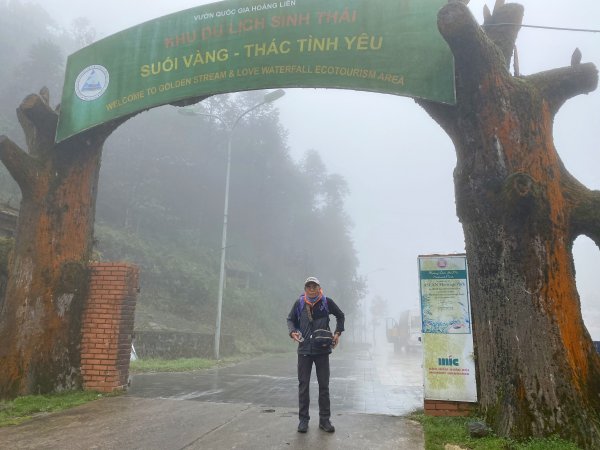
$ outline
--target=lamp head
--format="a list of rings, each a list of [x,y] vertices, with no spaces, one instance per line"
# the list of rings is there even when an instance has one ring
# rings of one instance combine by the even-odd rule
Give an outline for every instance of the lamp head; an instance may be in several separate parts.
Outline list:
[[[264,101],[265,103],[269,103],[274,101],[280,98],[285,95],[285,91],[281,89],[277,89],[279,90],[272,91],[264,95]]]
[[[178,109],[177,112],[182,115],[193,116],[199,115],[198,114],[197,110],[191,107],[184,107]]]

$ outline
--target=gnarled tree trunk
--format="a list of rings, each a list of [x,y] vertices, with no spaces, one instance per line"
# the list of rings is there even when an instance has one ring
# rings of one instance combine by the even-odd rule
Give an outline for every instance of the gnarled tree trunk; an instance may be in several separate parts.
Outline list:
[[[26,136],[28,152],[24,151],[5,136],[0,136],[0,158],[21,189],[22,197],[13,251],[8,266],[8,277],[5,297],[0,299],[0,398],[12,398],[19,395],[57,391],[81,387],[80,363],[81,316],[87,292],[87,265],[91,254],[97,189],[102,147],[107,137],[119,126],[138,113],[133,113],[81,133],[58,144],[54,143],[59,114],[50,108],[48,90],[44,88],[39,95],[29,95],[16,111]],[[173,102],[173,106],[186,106],[204,100],[205,96]]]
[[[579,297],[576,289],[572,248],[575,237],[584,234],[600,246],[600,192],[588,190],[565,169],[554,146],[552,131],[553,119],[562,104],[570,97],[595,90],[599,78],[593,64],[580,64],[576,53],[571,66],[529,76],[511,76],[508,69],[523,15],[523,6],[498,0],[493,12],[486,11],[483,28],[478,25],[465,4],[455,1],[443,7],[438,16],[438,27],[455,56],[457,100],[456,107],[419,102],[450,136],[457,151],[457,166],[454,174],[458,217],[463,225],[469,266],[480,407],[495,431],[502,436],[520,437],[558,435],[575,440],[587,448],[600,448],[600,360],[582,320]]]
[[[19,185],[22,197],[14,247],[9,265],[9,274],[5,296],[0,303],[0,398],[10,398],[20,394],[43,393],[81,386],[79,353],[81,312],[86,298],[87,278],[87,264],[92,247],[92,237],[96,194],[102,146],[112,127],[85,133],[60,145],[54,144],[58,114],[49,107],[47,90],[43,90],[39,95],[29,95],[17,110],[19,120],[25,132],[29,153],[25,152],[4,136],[0,136],[0,158]]]

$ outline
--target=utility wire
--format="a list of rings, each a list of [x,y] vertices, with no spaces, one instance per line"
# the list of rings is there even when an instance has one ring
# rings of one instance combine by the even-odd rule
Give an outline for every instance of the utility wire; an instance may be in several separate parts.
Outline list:
[[[483,27],[496,26],[503,26],[507,25],[524,27],[529,28],[546,29],[564,31],[589,32],[592,33],[600,33],[600,29],[586,29],[574,28],[556,27],[546,26],[530,25],[511,23],[498,23],[494,24],[484,24]]]

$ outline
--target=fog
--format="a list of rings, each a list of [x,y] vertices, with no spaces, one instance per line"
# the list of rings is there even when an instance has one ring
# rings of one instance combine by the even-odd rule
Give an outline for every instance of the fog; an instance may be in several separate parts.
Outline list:
[[[289,133],[289,145],[296,159],[310,148],[320,153],[330,172],[340,173],[347,181],[351,191],[346,209],[354,222],[354,239],[360,262],[360,271],[368,280],[369,289],[368,300],[377,294],[386,299],[393,316],[402,309],[418,305],[417,254],[464,252],[464,237],[456,215],[452,174],[456,161],[454,150],[448,136],[411,99],[397,96],[340,90],[286,89],[286,96],[277,102],[283,123]],[[555,145],[568,170],[590,189],[600,189],[600,114],[600,92],[573,98],[563,106],[555,121]],[[73,2],[69,0],[43,0],[43,7],[65,27],[76,17],[84,16],[90,19],[100,38],[150,19],[209,2],[195,0],[172,0],[168,2],[129,0],[104,0],[100,2]],[[581,50],[584,62],[593,62],[600,67],[600,33],[591,33],[523,28],[517,42],[522,75],[569,65],[572,52],[577,47]],[[524,24],[587,29],[600,29],[600,3],[596,0],[535,0],[522,0],[525,10]],[[594,339],[600,340],[598,283],[595,272],[600,264],[600,253],[590,239],[578,238],[575,247],[577,278],[586,323]],[[493,8],[493,1],[473,0],[468,5],[481,23],[484,3]]]

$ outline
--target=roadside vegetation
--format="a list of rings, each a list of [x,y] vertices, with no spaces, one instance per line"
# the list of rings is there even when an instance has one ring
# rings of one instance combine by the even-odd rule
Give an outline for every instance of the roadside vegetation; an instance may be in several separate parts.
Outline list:
[[[125,123],[107,140],[103,150],[94,228],[95,261],[127,261],[140,267],[140,289],[135,312],[135,330],[213,333],[217,311],[223,219],[223,200],[229,127],[241,113],[263,100],[263,92],[254,91],[236,94],[212,96],[193,108],[223,119],[223,124],[203,117],[182,117],[174,107],[159,107]],[[352,221],[344,208],[349,189],[343,177],[330,171],[317,151],[292,148],[276,107],[267,104],[240,120],[231,143],[235,153],[231,166],[228,243],[222,310],[222,333],[233,336],[236,348],[243,353],[277,351],[291,304],[302,292],[302,280],[315,272],[331,286],[330,296],[344,299],[344,312],[351,315],[366,293],[365,279],[358,273],[359,262],[352,238]],[[13,42],[16,24],[27,23],[28,31],[12,44],[13,54],[0,53],[0,132],[24,147],[22,130],[14,110],[26,96],[48,86],[52,105],[58,101],[63,87],[66,56],[95,40],[92,21],[78,20],[65,30],[39,5],[21,1],[0,2],[0,41]],[[15,208],[21,201],[20,188],[0,163],[0,203]],[[2,265],[7,246],[0,242],[0,295],[7,271]],[[272,328],[274,323],[281,324],[281,331]]]
[[[46,395],[35,395],[19,397],[11,401],[0,401],[0,426],[16,425],[26,421],[38,415],[61,411],[76,406],[95,400],[121,394],[105,394],[94,391],[69,391],[65,392]]]
[[[183,358],[171,360],[152,358],[138,359],[130,362],[130,373],[167,372],[184,372],[203,369],[209,369],[215,367],[222,367],[230,365],[247,358],[243,356],[228,357],[218,361],[213,359],[195,358]]]
[[[0,427],[20,424],[39,415],[57,412],[103,398],[118,396],[125,393],[121,391],[113,393],[100,393],[96,391],[68,391],[59,393],[44,395],[35,395],[19,397],[11,401],[0,401]],[[157,359],[153,358],[130,361],[130,373],[177,372],[182,372],[227,366],[243,360],[245,356],[235,356],[217,361],[209,359],[195,358],[186,358],[171,360]]]
[[[467,424],[472,421],[481,419],[474,417],[437,417],[427,416],[422,413],[415,413],[410,417],[423,425],[426,450],[458,450],[462,449],[475,450],[581,450],[576,444],[557,438],[532,438],[521,442],[492,435],[481,438],[471,437],[467,429]]]

